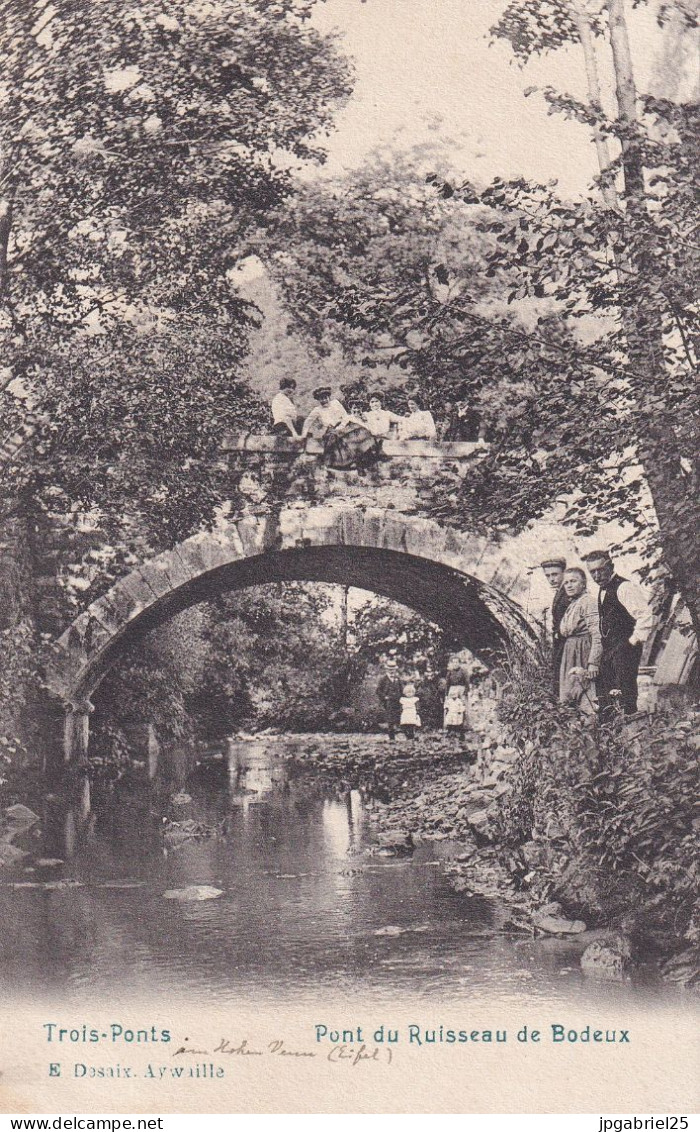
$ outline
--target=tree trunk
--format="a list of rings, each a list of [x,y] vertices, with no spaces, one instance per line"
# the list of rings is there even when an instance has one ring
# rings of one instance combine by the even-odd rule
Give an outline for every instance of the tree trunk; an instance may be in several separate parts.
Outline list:
[[[0,295],[5,294],[8,288],[9,278],[8,249],[13,215],[13,206],[10,200],[0,201]]]
[[[590,23],[586,11],[578,0],[570,0],[569,6],[571,15],[576,25],[583,52],[590,103],[593,110],[598,113],[602,112],[602,101],[598,66]],[[612,160],[607,138],[596,125],[593,134],[601,176],[601,196],[606,207],[612,211],[620,211],[620,202],[613,182],[608,178]]]
[[[638,406],[640,423],[639,452],[656,511],[664,557],[680,593],[687,603],[696,633],[700,636],[700,571],[697,565],[696,540],[700,517],[700,504],[696,490],[697,478],[684,472],[672,416],[665,406],[667,382],[660,314],[652,305],[640,302],[634,288],[620,278],[621,312],[627,341],[630,379]],[[647,234],[647,209],[642,152],[634,137],[638,124],[636,89],[623,0],[606,0],[609,23],[619,120],[626,131],[621,143],[628,231],[634,226],[641,238],[628,245],[627,260],[639,280],[655,278],[654,250]],[[696,455],[691,452],[686,455],[691,459]]]

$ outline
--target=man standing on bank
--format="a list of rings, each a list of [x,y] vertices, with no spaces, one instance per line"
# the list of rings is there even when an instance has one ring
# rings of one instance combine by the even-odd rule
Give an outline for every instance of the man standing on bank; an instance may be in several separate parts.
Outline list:
[[[553,694],[555,701],[559,700],[561,662],[564,649],[565,639],[561,636],[560,627],[562,618],[572,600],[567,594],[564,588],[563,583],[567,563],[564,557],[554,557],[542,561],[540,565],[548,582],[555,592],[551,608],[552,658]]]
[[[614,711],[615,693],[619,694],[621,708],[625,715],[633,715],[637,709],[637,677],[643,645],[653,628],[653,614],[641,589],[634,583],[617,575],[608,551],[594,551],[584,557],[592,577],[599,587],[598,603],[602,644],[602,653],[596,685],[601,722],[609,719]]]
[[[396,660],[392,656],[384,659],[383,672],[376,686],[376,694],[382,708],[383,721],[386,725],[389,738],[394,741],[401,715],[401,707],[402,685]]]

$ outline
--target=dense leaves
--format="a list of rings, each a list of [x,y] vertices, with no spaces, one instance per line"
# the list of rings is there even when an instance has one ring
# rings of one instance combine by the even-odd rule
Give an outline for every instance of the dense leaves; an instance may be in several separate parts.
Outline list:
[[[513,848],[533,843],[540,847],[542,895],[558,884],[561,894],[627,925],[662,929],[681,937],[690,925],[700,896],[697,862],[697,834],[693,825],[698,785],[697,715],[669,710],[655,718],[625,725],[623,721],[596,731],[568,709],[554,709],[548,700],[546,669],[516,662],[510,670],[511,678],[500,705],[500,715],[520,753],[511,778],[512,791],[502,803],[498,835]]]
[[[322,150],[311,140],[328,127],[333,106],[348,92],[348,72],[331,43],[307,27],[309,4],[294,1],[211,4],[191,2],[102,3],[96,21],[86,21],[84,7],[67,0],[52,4],[4,2],[1,8],[6,49],[0,93],[0,327],[7,366],[1,396],[4,482],[14,487],[8,505],[100,510],[118,522],[122,513],[165,542],[201,526],[221,494],[212,458],[224,428],[255,422],[259,408],[238,377],[257,312],[238,295],[230,272],[293,187],[289,164],[323,159]],[[166,498],[172,510],[161,517]]]

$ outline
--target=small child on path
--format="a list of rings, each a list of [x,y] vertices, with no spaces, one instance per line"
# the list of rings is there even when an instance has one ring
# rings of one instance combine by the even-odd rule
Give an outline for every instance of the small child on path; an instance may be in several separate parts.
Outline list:
[[[400,723],[408,740],[413,740],[415,737],[415,729],[421,726],[421,720],[417,710],[418,706],[419,700],[415,693],[416,689],[414,683],[407,683],[403,688],[403,695],[400,699],[401,710]]]
[[[446,732],[453,733],[463,736],[466,722],[466,704],[464,687],[456,685],[449,688],[444,703],[444,727]]]

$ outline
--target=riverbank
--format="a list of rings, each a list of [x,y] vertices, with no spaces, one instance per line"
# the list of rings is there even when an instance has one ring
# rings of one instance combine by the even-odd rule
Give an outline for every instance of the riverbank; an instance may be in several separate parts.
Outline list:
[[[497,899],[508,910],[504,930],[565,938],[576,944],[584,966],[607,978],[620,978],[636,964],[653,964],[667,979],[695,989],[700,985],[696,902],[697,868],[692,856],[697,834],[676,801],[666,794],[665,755],[670,742],[675,789],[683,793],[689,785],[685,757],[696,735],[694,715],[690,720],[642,719],[607,737],[597,752],[598,762],[571,764],[570,752],[561,745],[553,763],[549,743],[540,752],[528,738],[520,746],[508,745],[503,728],[471,736],[465,746],[441,734],[422,734],[413,744],[400,737],[394,744],[385,737],[321,735],[299,737],[282,745],[296,772],[310,776],[319,789],[362,789],[367,796],[378,841],[387,852],[407,838],[447,843],[443,867],[456,890]],[[606,859],[588,837],[591,825],[604,827],[609,820],[608,842],[619,855]],[[646,852],[627,865],[620,847]],[[576,739],[590,746],[593,738],[579,730]],[[599,813],[586,811],[595,792]],[[636,777],[629,756],[636,760]]]

